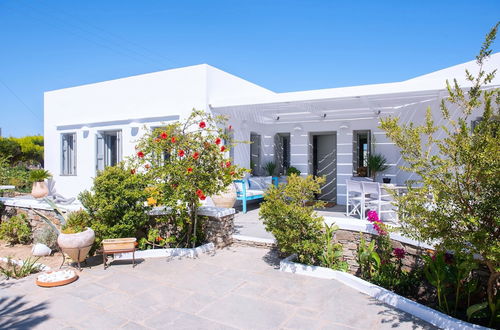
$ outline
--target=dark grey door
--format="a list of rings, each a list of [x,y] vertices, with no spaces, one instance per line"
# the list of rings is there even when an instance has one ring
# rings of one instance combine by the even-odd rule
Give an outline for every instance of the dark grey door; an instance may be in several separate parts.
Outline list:
[[[336,134],[332,133],[333,134],[319,134],[313,136],[313,171],[315,176],[322,176],[326,179],[325,183],[321,188],[321,193],[318,197],[318,199],[332,202],[336,202],[337,196],[337,176],[336,163],[337,151]]]

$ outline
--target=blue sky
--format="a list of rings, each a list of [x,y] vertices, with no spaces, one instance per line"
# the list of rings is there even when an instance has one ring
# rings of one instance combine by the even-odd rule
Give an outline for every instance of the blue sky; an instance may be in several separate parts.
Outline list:
[[[472,1],[285,1],[138,1],[117,0],[107,1],[54,1],[0,0],[0,124],[3,136],[19,136],[43,133],[43,92],[51,90],[188,65],[207,63],[278,92],[389,82],[403,80],[473,59],[486,33],[500,18],[500,0]]]

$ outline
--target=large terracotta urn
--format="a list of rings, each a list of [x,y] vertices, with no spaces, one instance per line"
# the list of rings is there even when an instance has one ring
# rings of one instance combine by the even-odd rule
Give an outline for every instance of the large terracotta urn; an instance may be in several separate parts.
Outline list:
[[[237,193],[234,184],[230,184],[226,189],[225,191],[217,195],[211,196],[211,198],[215,206],[223,208],[232,208],[234,205],[236,201]]]
[[[42,198],[47,196],[48,194],[48,189],[47,185],[45,181],[41,181],[37,182],[33,182],[31,195],[35,198]]]
[[[60,233],[58,237],[57,242],[62,251],[68,255],[73,261],[77,262],[81,262],[85,260],[94,242],[95,238],[95,233],[91,228],[87,228],[85,231],[77,233],[68,234]]]

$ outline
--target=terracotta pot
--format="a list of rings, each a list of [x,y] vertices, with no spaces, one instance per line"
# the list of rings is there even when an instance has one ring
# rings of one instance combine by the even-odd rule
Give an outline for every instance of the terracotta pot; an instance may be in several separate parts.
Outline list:
[[[58,237],[57,242],[62,251],[68,255],[69,255],[72,260],[76,262],[81,262],[86,259],[87,255],[90,250],[95,239],[95,232],[90,228],[88,228],[84,231],[79,233],[69,234],[60,233]]]
[[[230,184],[225,191],[217,195],[211,196],[211,198],[215,206],[223,208],[231,208],[235,205],[237,195],[236,190],[234,186],[234,184]]]
[[[31,195],[35,198],[42,198],[47,196],[48,194],[48,189],[47,185],[45,181],[42,181],[38,182],[34,182],[32,186],[32,190]]]

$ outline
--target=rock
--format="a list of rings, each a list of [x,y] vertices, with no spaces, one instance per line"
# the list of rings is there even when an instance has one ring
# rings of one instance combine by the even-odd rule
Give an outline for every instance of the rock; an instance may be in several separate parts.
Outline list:
[[[33,256],[46,256],[50,255],[52,251],[49,247],[44,244],[40,243],[38,243],[33,246],[32,251]]]

